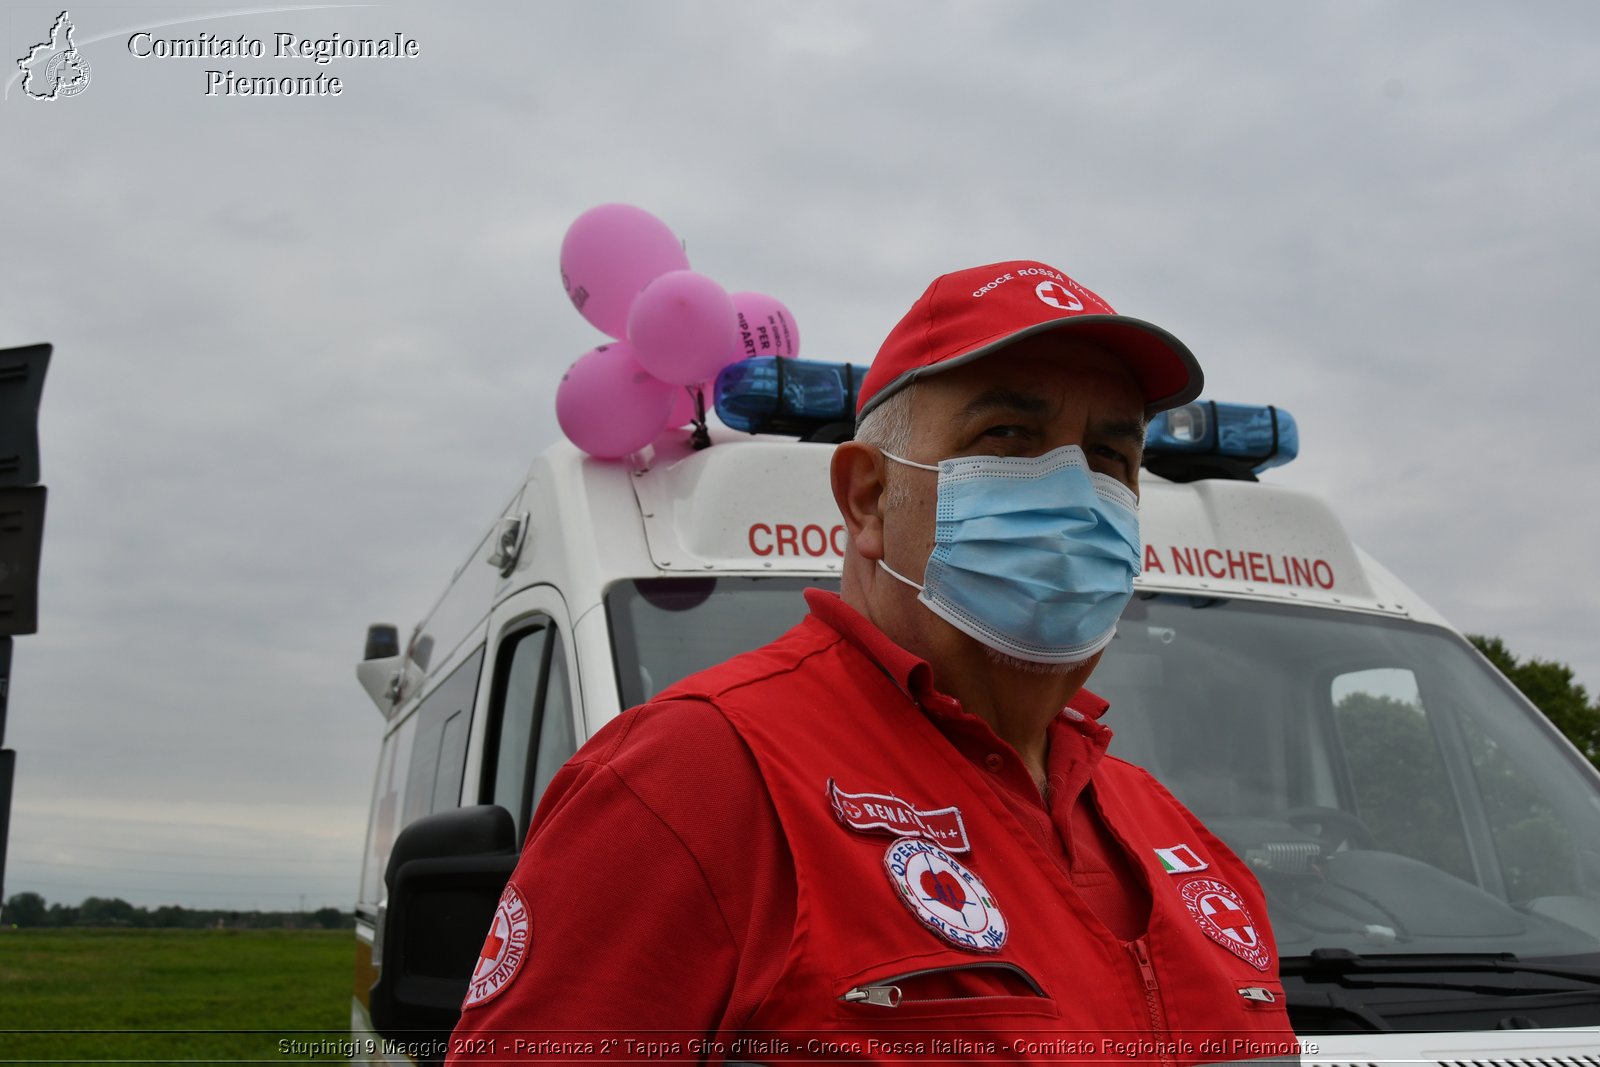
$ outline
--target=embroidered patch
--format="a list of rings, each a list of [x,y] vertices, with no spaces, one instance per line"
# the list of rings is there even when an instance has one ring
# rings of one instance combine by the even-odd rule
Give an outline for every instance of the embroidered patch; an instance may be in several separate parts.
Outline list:
[[[1154,850],[1165,871],[1170,874],[1192,873],[1206,870],[1209,866],[1188,844],[1179,844],[1165,848],[1158,848]]]
[[[845,793],[829,778],[827,788],[829,802],[836,817],[846,826],[862,832],[884,831],[897,837],[922,837],[939,845],[948,852],[961,853],[969,851],[970,846],[960,809],[954,806],[931,810],[921,810],[893,795],[872,793]]]
[[[508,883],[501,896],[470,981],[469,989],[463,1003],[463,1008],[481,1004],[492,999],[505,989],[518,972],[530,946],[531,934],[531,917],[524,901],[514,885]]]
[[[884,857],[885,867],[900,898],[919,920],[944,939],[959,947],[979,952],[996,952],[1004,945],[1007,935],[1006,920],[981,879],[937,845],[919,838],[903,837],[891,844]]]
[[[1272,960],[1258,929],[1239,895],[1225,883],[1210,878],[1194,878],[1180,885],[1179,892],[1191,915],[1204,933],[1213,940],[1259,970],[1266,971]]]

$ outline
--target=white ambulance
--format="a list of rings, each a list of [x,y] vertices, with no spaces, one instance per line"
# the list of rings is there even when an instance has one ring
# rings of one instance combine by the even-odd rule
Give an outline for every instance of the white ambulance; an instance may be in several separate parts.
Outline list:
[[[1529,1063],[1600,1067],[1600,774],[1441,617],[1349,540],[1333,512],[1318,499],[1253,476],[1294,451],[1293,421],[1278,410],[1196,403],[1152,423],[1140,508],[1146,555],[1134,598],[1090,686],[1111,701],[1112,753],[1147,767],[1253,867],[1268,894],[1289,1013],[1310,1064]],[[673,431],[627,461],[596,461],[563,442],[542,454],[402,649],[392,627],[374,627],[358,676],[384,719],[359,900],[352,1045],[370,1063],[441,1057],[497,899],[543,789],[564,761],[611,718],[681,678],[775,637],[804,615],[803,587],[837,588],[845,534],[829,490],[830,444],[715,429],[702,449]]]

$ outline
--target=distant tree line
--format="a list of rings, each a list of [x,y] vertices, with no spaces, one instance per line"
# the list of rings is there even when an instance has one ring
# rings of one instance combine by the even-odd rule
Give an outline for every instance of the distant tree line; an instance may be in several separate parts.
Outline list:
[[[0,928],[120,927],[131,928],[239,929],[350,929],[354,927],[354,914],[325,906],[312,912],[244,911],[217,909],[191,909],[170,904],[150,909],[117,898],[89,897],[76,906],[48,902],[37,892],[21,892],[9,897],[0,913]]]
[[[1593,765],[1600,769],[1600,699],[1591,702],[1584,686],[1576,682],[1574,672],[1565,664],[1533,658],[1518,660],[1499,637],[1468,635],[1471,642],[1487,658],[1556,726]]]

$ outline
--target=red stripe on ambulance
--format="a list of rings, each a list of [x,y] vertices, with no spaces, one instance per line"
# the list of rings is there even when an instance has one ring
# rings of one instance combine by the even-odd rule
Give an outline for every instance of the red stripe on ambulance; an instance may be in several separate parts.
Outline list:
[[[1335,586],[1335,575],[1331,565],[1326,559],[1232,549],[1167,546],[1168,555],[1165,561],[1156,545],[1145,545],[1144,573],[1156,573],[1329,590]]]
[[[846,541],[846,530],[843,524],[826,527],[816,524],[805,525],[754,523],[748,528],[747,539],[751,552],[758,556],[805,556],[816,558],[830,555],[843,558]]]

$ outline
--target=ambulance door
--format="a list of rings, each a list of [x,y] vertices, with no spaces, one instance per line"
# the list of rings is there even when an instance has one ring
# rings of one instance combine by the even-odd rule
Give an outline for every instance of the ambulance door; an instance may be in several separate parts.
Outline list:
[[[555,773],[576,750],[579,693],[566,604],[553,586],[539,586],[512,595],[490,612],[477,685],[474,720],[459,780],[461,805],[417,818],[394,842],[387,874],[388,904],[373,961],[381,966],[369,1000],[373,1028],[385,1037],[421,1040],[443,1049],[480,958],[479,951],[539,798]]]
[[[554,774],[575,753],[581,736],[578,727],[580,697],[575,652],[565,602],[553,586],[537,586],[511,596],[491,613],[489,629],[493,659],[487,675],[489,693],[479,758],[471,762],[480,770],[476,795],[464,792],[464,803],[494,804],[507,810],[513,817],[519,843],[526,835],[534,810]]]

